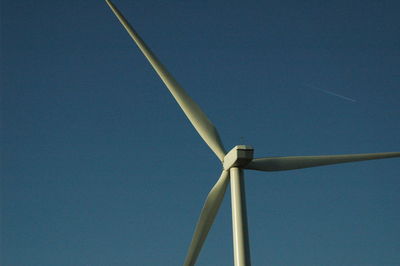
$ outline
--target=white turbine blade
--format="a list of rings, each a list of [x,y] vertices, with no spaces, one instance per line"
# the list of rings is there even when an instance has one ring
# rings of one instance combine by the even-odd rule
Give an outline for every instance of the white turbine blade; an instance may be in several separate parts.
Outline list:
[[[219,208],[223,200],[229,179],[229,172],[224,170],[221,175],[219,179],[209,193],[202,209],[198,220],[195,229],[188,251],[184,264],[184,266],[190,266],[194,265],[209,231],[213,223]]]
[[[184,90],[156,57],[129,23],[122,14],[110,0],[106,0],[107,3],[142,52],[148,60],[152,66],[169,90],[188,118],[197,131],[203,139],[220,160],[222,161],[226,153],[221,141],[218,133],[215,127],[200,108]]]
[[[275,157],[270,157],[254,159],[244,168],[249,169],[265,171],[273,171],[290,170],[327,165],[361,161],[367,160],[382,159],[396,157],[400,157],[400,152],[387,152],[385,153],[354,154],[336,155],[306,156]]]

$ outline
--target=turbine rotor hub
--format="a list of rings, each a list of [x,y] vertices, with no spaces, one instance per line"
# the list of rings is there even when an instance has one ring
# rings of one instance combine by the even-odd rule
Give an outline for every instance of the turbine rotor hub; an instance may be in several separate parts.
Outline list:
[[[223,162],[223,166],[224,170],[228,170],[232,167],[243,167],[249,163],[253,158],[253,153],[254,149],[250,146],[246,145],[238,145],[228,152],[224,158]]]

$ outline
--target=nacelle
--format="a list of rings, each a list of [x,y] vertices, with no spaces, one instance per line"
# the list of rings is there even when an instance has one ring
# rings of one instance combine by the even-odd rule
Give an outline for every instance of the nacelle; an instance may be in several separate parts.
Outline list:
[[[228,152],[224,158],[223,165],[224,170],[227,170],[232,167],[242,167],[248,164],[253,158],[253,149],[251,146],[243,145],[238,145]]]

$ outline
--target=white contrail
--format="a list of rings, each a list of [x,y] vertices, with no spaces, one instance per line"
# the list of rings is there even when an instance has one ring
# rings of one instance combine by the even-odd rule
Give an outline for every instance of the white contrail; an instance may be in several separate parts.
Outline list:
[[[330,95],[338,97],[345,100],[353,102],[357,102],[356,100],[339,94],[332,92],[328,90],[323,89],[313,86],[309,85],[305,85],[308,86],[310,88],[315,89],[313,90],[318,90]]]

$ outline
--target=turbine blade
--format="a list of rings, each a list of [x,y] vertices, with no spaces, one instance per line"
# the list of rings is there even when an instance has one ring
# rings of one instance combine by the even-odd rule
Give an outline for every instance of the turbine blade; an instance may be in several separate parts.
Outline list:
[[[384,153],[355,154],[335,155],[307,156],[274,157],[270,157],[254,159],[244,168],[248,169],[266,171],[273,171],[290,170],[327,165],[361,161],[367,160],[382,159],[396,157],[400,157],[400,152],[388,152]]]
[[[188,251],[184,264],[184,266],[190,266],[194,265],[209,231],[213,223],[219,208],[223,200],[229,179],[229,171],[224,170],[221,175],[219,179],[209,193],[202,209],[198,220],[195,229]]]
[[[185,114],[199,134],[215,154],[222,161],[226,153],[217,131],[215,127],[200,108],[185,91],[157,58],[125,18],[122,14],[110,0],[106,0],[107,3],[139,48],[167,87]]]

